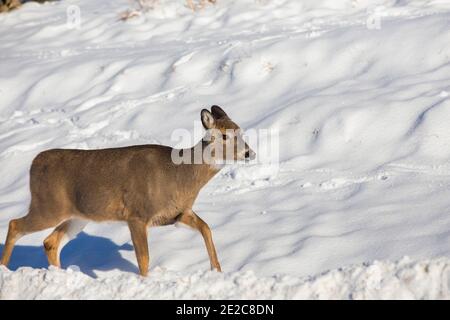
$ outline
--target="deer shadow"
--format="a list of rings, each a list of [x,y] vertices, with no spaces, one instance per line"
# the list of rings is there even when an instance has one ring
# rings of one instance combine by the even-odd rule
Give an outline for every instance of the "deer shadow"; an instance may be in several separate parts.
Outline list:
[[[78,236],[67,244],[63,249],[61,253],[61,265],[63,269],[69,266],[74,265],[80,268],[80,271],[96,279],[94,270],[105,271],[116,269],[127,272],[138,273],[138,268],[133,264],[121,256],[119,250],[125,250],[130,251],[134,249],[129,243],[119,246],[109,239],[103,237],[93,236],[81,232]],[[44,268],[48,268],[48,263],[43,246],[27,246],[15,245],[8,269],[15,270],[21,267]],[[0,252],[3,252],[4,244],[0,244]]]

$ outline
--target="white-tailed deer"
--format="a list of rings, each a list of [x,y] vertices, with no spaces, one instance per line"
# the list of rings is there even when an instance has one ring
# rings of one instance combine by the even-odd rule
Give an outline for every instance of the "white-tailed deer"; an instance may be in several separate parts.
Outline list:
[[[211,106],[211,112],[205,109],[201,110],[201,121],[208,133],[194,147],[187,149],[175,149],[168,146],[156,145],[140,145],[118,148],[92,150],[54,149],[45,151],[37,155],[33,161],[30,171],[31,201],[28,214],[22,218],[11,220],[1,261],[4,266],[8,264],[14,245],[19,238],[27,234],[56,226],[52,233],[44,240],[44,247],[50,265],[60,266],[59,254],[63,246],[80,232],[89,221],[124,221],[128,223],[141,275],[147,275],[149,263],[147,235],[147,227],[181,223],[199,231],[204,239],[212,268],[221,271],[209,226],[191,210],[200,190],[220,169],[219,163],[225,159],[241,160],[254,158],[255,154],[244,141],[241,130],[219,106]],[[201,153],[200,164],[193,161],[195,150],[209,150]],[[181,163],[173,162],[174,155],[181,156],[186,160]]]

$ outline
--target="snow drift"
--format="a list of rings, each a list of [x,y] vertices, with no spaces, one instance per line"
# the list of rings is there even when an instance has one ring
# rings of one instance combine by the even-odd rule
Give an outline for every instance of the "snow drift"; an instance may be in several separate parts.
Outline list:
[[[285,276],[257,277],[252,271],[228,273],[206,272],[183,273],[158,269],[154,270],[147,279],[137,275],[118,272],[109,272],[95,279],[89,277],[75,269],[62,270],[54,268],[50,270],[23,268],[13,272],[0,267],[0,299],[450,299],[450,259],[426,260],[415,262],[405,258],[397,262],[380,261],[328,271],[320,275],[304,278]]]

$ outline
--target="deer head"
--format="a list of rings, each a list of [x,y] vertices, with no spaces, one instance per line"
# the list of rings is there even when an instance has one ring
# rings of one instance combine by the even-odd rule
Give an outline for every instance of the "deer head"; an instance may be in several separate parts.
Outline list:
[[[211,107],[211,112],[204,108],[201,112],[201,120],[203,125],[207,132],[203,140],[207,146],[203,153],[209,154],[204,158],[213,160],[215,163],[219,163],[242,160],[254,160],[257,154],[248,146],[243,137],[243,130],[234,122],[230,118],[223,109],[215,105]]]

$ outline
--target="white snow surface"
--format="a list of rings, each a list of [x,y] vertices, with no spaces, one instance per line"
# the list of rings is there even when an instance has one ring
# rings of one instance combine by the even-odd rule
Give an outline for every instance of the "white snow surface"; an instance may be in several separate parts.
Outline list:
[[[152,276],[146,278],[130,273],[112,272],[94,279],[71,267],[65,270],[52,267],[48,270],[23,267],[14,272],[0,266],[0,299],[257,299],[413,299],[450,299],[450,259],[445,258],[415,262],[406,257],[396,263],[376,261],[372,263],[333,270],[311,277],[298,277],[277,275],[268,277],[257,277],[253,271],[222,273],[207,271],[198,271],[189,273],[164,270],[160,268],[154,269]]]
[[[152,228],[149,233],[151,269],[148,279],[139,278],[127,226],[115,223],[91,224],[62,250],[63,269],[75,264],[81,271],[41,269],[48,267],[41,243],[51,229],[25,236],[16,244],[9,270],[0,269],[0,298],[397,298],[448,298],[450,243],[450,6],[449,0],[302,0],[224,0],[193,14],[181,0],[161,0],[157,8],[124,22],[119,15],[133,5],[127,0],[64,0],[45,4],[27,3],[20,9],[0,16],[0,252],[3,248],[9,220],[26,214],[29,201],[28,170],[34,156],[42,150],[53,148],[100,148],[150,143],[176,145],[170,135],[177,128],[193,129],[202,108],[218,103],[244,129],[279,129],[279,166],[246,163],[224,168],[202,191],[193,209],[210,225],[224,274],[209,272],[209,261],[200,235],[189,230],[166,227]],[[73,4],[81,9],[80,29],[67,26],[67,9]],[[408,255],[412,260],[399,260]]]

